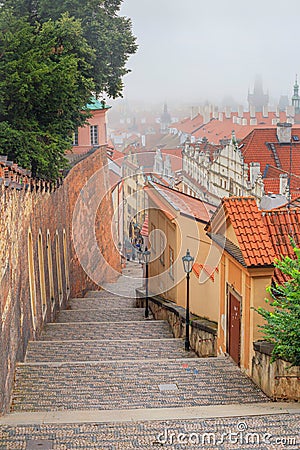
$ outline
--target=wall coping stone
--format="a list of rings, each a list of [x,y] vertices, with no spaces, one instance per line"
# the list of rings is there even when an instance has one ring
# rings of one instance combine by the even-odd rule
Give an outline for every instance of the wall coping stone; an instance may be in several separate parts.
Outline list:
[[[274,348],[274,344],[271,343],[267,341],[257,341],[253,343],[253,346],[254,350],[267,355],[270,356],[272,356],[272,352]]]
[[[185,323],[185,308],[179,306],[173,302],[162,297],[157,295],[151,295],[151,292],[148,297],[149,301],[154,303],[168,310],[173,313],[177,316]],[[217,323],[190,313],[190,326],[212,334],[212,335],[217,336],[218,325]],[[145,289],[136,289],[136,298],[145,298],[146,294],[145,293]]]

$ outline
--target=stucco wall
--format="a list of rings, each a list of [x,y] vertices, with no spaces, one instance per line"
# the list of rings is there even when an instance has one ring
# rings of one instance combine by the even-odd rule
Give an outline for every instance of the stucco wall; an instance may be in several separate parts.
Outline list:
[[[196,316],[192,314],[190,316],[190,327],[189,329],[190,345],[197,355],[201,357],[212,357],[217,355],[217,323]],[[185,338],[186,329],[185,320],[185,309],[159,296],[149,296],[149,307],[153,315],[156,320],[167,320],[175,338]],[[137,288],[136,293],[137,307],[145,307],[145,291]]]

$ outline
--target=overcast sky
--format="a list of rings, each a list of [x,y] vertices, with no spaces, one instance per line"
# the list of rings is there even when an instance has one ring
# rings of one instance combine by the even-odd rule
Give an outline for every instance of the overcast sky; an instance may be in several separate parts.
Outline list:
[[[121,13],[132,19],[134,33],[137,37],[139,48],[137,53],[129,59],[128,67],[133,71],[125,77],[125,95],[128,100],[143,100],[157,102],[178,100],[199,102],[207,99],[219,103],[226,97],[231,96],[239,103],[247,104],[248,87],[252,90],[256,74],[262,74],[264,87],[271,97],[278,99],[281,94],[291,96],[296,73],[300,73],[299,45],[300,41],[300,0],[209,0],[124,0]]]

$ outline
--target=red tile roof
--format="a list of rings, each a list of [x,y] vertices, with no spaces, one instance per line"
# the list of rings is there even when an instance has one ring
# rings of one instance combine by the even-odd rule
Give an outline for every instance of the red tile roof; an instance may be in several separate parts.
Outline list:
[[[176,209],[180,211],[180,214],[186,215],[199,221],[208,222],[216,207],[199,199],[190,196],[182,193],[171,188],[155,183],[151,182],[147,188],[147,192],[154,201],[160,197],[162,198],[170,205],[167,211],[169,215],[173,215],[173,219],[175,217],[172,210]]]
[[[298,247],[300,243],[300,208],[289,209],[281,207],[282,208],[269,211],[266,211],[262,213],[264,223],[267,228],[271,240],[277,257],[286,256],[293,257],[294,253],[290,238],[294,240]]]
[[[228,198],[224,198],[222,202],[235,232],[245,263],[248,267],[255,266],[261,266],[272,265],[273,262],[276,255],[270,239],[268,231],[263,221],[261,212],[258,208],[256,201],[253,197],[232,197]]]
[[[272,193],[279,194],[280,188],[280,181],[279,177],[277,178],[269,178],[263,179],[264,185],[264,189],[265,193]]]
[[[259,162],[261,167],[261,172],[264,173],[267,165],[279,168],[286,172],[290,172],[290,144],[281,144],[278,142],[276,128],[256,128],[244,139],[240,143],[239,147],[244,157],[246,163],[248,164],[252,162]],[[292,142],[292,173],[300,176],[300,127],[292,127],[292,136],[298,136],[299,142]],[[276,162],[276,153],[279,159]],[[272,145],[274,150],[272,152]]]
[[[170,157],[171,167],[173,172],[175,172],[181,170],[182,170],[182,148],[180,147],[181,148],[169,149],[162,149],[161,151],[162,155],[169,155]]]
[[[194,119],[187,118],[177,123],[170,125],[170,128],[174,128],[184,133],[190,134],[198,138],[207,137],[211,143],[218,143],[222,139],[230,139],[233,129],[235,132],[237,139],[243,139],[255,128],[276,126],[271,124],[274,119],[284,122],[287,120],[287,116],[285,112],[280,112],[279,119],[275,112],[269,112],[267,117],[263,117],[263,112],[256,112],[255,116],[257,125],[250,125],[250,112],[244,112],[242,118],[238,117],[238,112],[231,112],[230,117],[227,117],[223,111],[223,119],[221,120],[214,118],[210,115],[208,123],[204,123],[203,115],[199,114]],[[242,120],[246,119],[248,125],[242,125]]]
[[[288,256],[291,258],[295,258],[291,238],[298,248],[300,245],[300,207],[292,209],[285,207],[281,207],[270,211],[263,212],[263,220],[267,229],[277,258],[281,259],[283,257]],[[276,268],[274,276],[275,281],[280,284],[286,281],[289,278]]]
[[[183,132],[184,133],[191,134],[196,130],[202,125],[203,125],[203,116],[199,114],[193,118],[194,119],[188,118],[184,119],[179,122],[171,124],[168,128],[175,128],[179,131]]]
[[[291,238],[296,246],[300,247],[300,202],[296,201],[290,203],[290,207],[284,206],[268,211],[260,211],[257,206],[255,199],[251,197],[232,197],[223,199],[222,202],[235,232],[238,242],[240,250],[237,247],[234,253],[229,245],[233,245],[227,238],[226,243],[222,235],[211,235],[212,239],[219,243],[243,265],[247,267],[259,267],[272,265],[275,259],[287,256],[295,258]],[[275,269],[273,280],[281,284],[288,278],[277,269]]]
[[[144,189],[149,198],[154,202],[158,209],[162,212],[171,220],[173,220],[176,216],[172,210],[170,206],[165,204],[158,194],[157,191],[150,186],[145,186]],[[151,206],[148,207],[151,208]]]

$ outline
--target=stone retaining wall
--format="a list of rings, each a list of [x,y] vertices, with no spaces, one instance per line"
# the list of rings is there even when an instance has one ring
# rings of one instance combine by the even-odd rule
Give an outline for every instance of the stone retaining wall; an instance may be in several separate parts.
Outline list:
[[[191,347],[199,357],[212,357],[217,356],[217,323],[199,317],[192,314],[190,316],[190,343]],[[185,309],[177,305],[173,302],[164,299],[158,296],[149,296],[149,307],[153,315],[156,320],[166,320],[170,325],[175,338],[185,338]],[[137,289],[136,292],[136,307],[145,307],[145,290]]]
[[[262,341],[254,343],[255,354],[252,361],[252,379],[272,400],[287,400],[300,401],[300,366],[291,367],[291,364],[278,358],[274,363],[271,363],[271,355],[273,348],[272,344]]]

